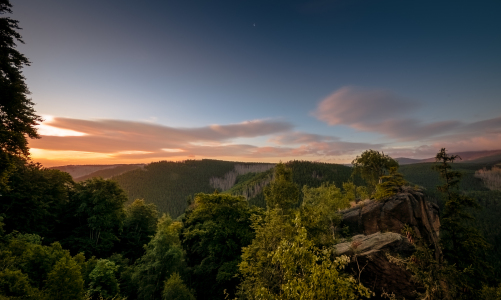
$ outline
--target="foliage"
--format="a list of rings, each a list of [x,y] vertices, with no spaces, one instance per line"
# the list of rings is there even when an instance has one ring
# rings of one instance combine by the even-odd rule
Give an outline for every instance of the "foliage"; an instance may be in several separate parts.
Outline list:
[[[82,299],[83,293],[83,283],[80,264],[82,263],[82,259],[81,254],[71,258],[68,250],[64,250],[58,242],[48,246],[41,245],[41,239],[38,235],[13,233],[6,236],[6,242],[0,248],[0,294],[7,296],[16,296],[31,299]]]
[[[392,167],[398,168],[398,162],[393,159],[387,155],[378,151],[370,149],[365,151],[359,156],[358,156],[352,161],[353,169],[353,174],[359,174],[366,182],[369,190],[372,194],[374,192],[378,183],[381,183],[381,177],[385,175]]]
[[[0,130],[0,193],[8,190],[7,181],[10,173],[14,169],[11,163],[14,157],[20,157],[27,158],[29,155],[28,143],[27,138],[39,138],[35,125],[43,120],[34,112],[33,103],[28,97],[30,93],[21,70],[25,66],[31,64],[25,56],[15,49],[16,42],[24,43],[21,36],[17,31],[21,29],[18,25],[19,21],[11,19],[8,17],[0,17],[0,24]],[[0,15],[8,13],[12,13],[10,0],[0,0]]]
[[[180,244],[179,235],[179,231],[180,223],[172,221],[170,217],[164,214],[158,221],[157,230],[155,235],[145,248],[146,252],[136,263],[136,267],[132,276],[132,281],[136,284],[137,288],[138,299],[143,300],[156,299],[160,299],[163,288],[163,283],[172,273],[180,271],[184,261],[183,252]]]
[[[263,225],[259,224],[260,220],[256,218],[256,238],[249,247],[244,248],[243,260],[239,267],[245,279],[240,288],[240,296],[245,299],[359,299],[359,297],[369,297],[369,290],[357,283],[354,278],[342,275],[338,272],[348,263],[349,259],[345,256],[332,259],[329,251],[319,251],[307,237],[306,229],[302,227],[300,219],[296,218],[293,224],[286,224],[288,230],[282,231],[280,224],[284,215],[280,215],[280,209],[268,211],[267,216],[270,223]],[[267,239],[272,237],[267,230],[271,230],[275,233],[280,232],[286,233],[275,237],[266,254],[259,248],[271,240]]]
[[[87,291],[88,297],[92,299],[100,299],[98,298],[110,299],[114,298],[119,292],[119,286],[118,281],[116,278],[116,273],[118,269],[114,262],[106,259],[99,259],[97,262],[95,267],[89,275],[90,282],[89,283],[89,287]]]
[[[130,258],[134,261],[143,255],[144,251],[143,246],[147,244],[155,233],[158,219],[158,212],[156,206],[153,204],[146,204],[143,199],[137,199],[125,208],[125,217],[123,231],[120,237],[119,251],[126,257]]]
[[[341,217],[338,212],[341,209],[350,207],[350,200],[355,197],[351,193],[347,195],[333,184],[323,184],[319,187],[315,188],[311,188],[304,186],[302,190],[303,194],[303,200],[300,211],[302,220],[304,225],[307,230],[309,238],[313,240],[317,246],[328,246],[333,244],[336,240],[336,234],[338,227],[341,222]],[[352,191],[357,189],[348,184],[346,187]]]
[[[178,273],[173,273],[169,278],[169,279],[165,281],[164,288],[162,295],[162,299],[167,300],[193,300],[197,299],[193,295],[193,291],[190,290],[184,283]]]
[[[381,176],[381,183],[377,184],[376,189],[374,196],[375,199],[378,200],[386,199],[392,196],[401,191],[403,186],[407,184],[402,174],[397,172],[397,167],[391,167],[388,175]]]
[[[482,299],[487,300],[496,300],[501,299],[501,284],[500,284],[496,287],[492,287],[484,286],[482,289]]]
[[[40,164],[36,164],[19,159],[15,159],[16,171],[11,174],[10,179],[10,191],[2,193],[0,204],[0,214],[4,214],[5,218],[5,228],[8,233],[14,230],[26,233],[34,233],[45,237],[47,241],[54,241],[58,239],[58,235],[54,231],[58,230],[61,224],[59,216],[63,212],[68,200],[69,192],[72,188],[73,182],[69,174],[55,170],[43,168]]]
[[[132,170],[116,176],[111,177],[126,191],[130,203],[136,199],[144,199],[146,203],[151,203],[155,204],[161,213],[167,213],[175,219],[187,209],[186,197],[192,195],[199,193],[211,193],[215,190],[209,183],[211,177],[222,177],[227,173],[233,170],[235,166],[235,162],[220,161],[216,160],[202,159],[204,160],[188,160],[180,162],[175,162],[163,161],[151,163],[142,168]]]
[[[19,21],[10,19],[9,17],[1,17],[0,22],[0,83],[1,99],[3,100],[0,104],[1,111],[0,116],[0,133],[1,131],[0,146],[1,150],[14,155],[28,155],[27,138],[38,138],[35,127],[36,123],[42,120],[35,113],[31,100],[27,98],[29,91],[24,81],[21,69],[25,66],[31,64],[25,56],[15,49],[17,42],[24,43],[21,36],[17,31],[21,29],[18,25]],[[11,13],[11,5],[9,0],[2,0],[0,3],[0,14]]]
[[[30,298],[36,293],[30,285],[28,276],[19,270],[12,270],[7,268],[0,271],[0,295],[9,297]]]
[[[292,239],[295,233],[293,225],[289,217],[283,213],[283,209],[275,208],[265,212],[263,215],[256,215],[252,216],[252,227],[255,232],[255,237],[250,245],[242,249],[242,261],[239,265],[239,269],[243,276],[243,280],[239,288],[239,294],[245,293],[247,295],[252,294],[257,290],[263,287],[269,290],[275,290],[279,289],[281,283],[280,274],[280,270],[273,266],[271,254],[275,252],[283,239]]]
[[[451,170],[450,164],[459,157],[456,155],[448,155],[443,147],[436,157],[437,162],[441,162],[434,167],[440,174],[444,181],[443,185],[437,187],[438,190],[444,194],[445,204],[445,208],[441,218],[441,244],[445,259],[451,264],[455,264],[459,270],[472,267],[472,273],[466,277],[464,284],[468,290],[477,290],[481,288],[481,282],[486,280],[487,274],[489,268],[482,258],[484,251],[488,246],[484,238],[467,222],[474,219],[468,211],[479,207],[476,200],[459,193],[458,186],[461,177],[461,173]]]
[[[292,178],[293,176],[292,170],[286,167],[283,163],[278,163],[275,168],[274,178],[270,184],[264,189],[264,195],[268,209],[277,207],[285,210],[293,208],[298,205],[300,192],[298,186],[294,183]]]
[[[190,285],[195,289],[197,296],[206,299],[221,299],[225,290],[229,295],[233,295],[239,279],[234,276],[238,273],[238,265],[241,260],[241,248],[250,244],[254,236],[251,226],[250,216],[256,211],[249,207],[247,201],[242,197],[237,197],[225,194],[197,194],[192,209],[187,212],[183,221],[184,227],[181,234],[183,247],[186,252],[186,258],[190,275]]]
[[[72,200],[75,210],[76,225],[71,234],[64,242],[69,248],[79,252],[83,250],[86,254],[102,256],[109,254],[115,243],[119,241],[119,236],[122,230],[125,217],[124,207],[123,206],[127,199],[123,191],[116,182],[99,178],[95,178],[75,184],[75,191],[72,196]]]
[[[81,272],[81,268],[75,260],[68,256],[64,256],[58,261],[50,272],[47,277],[45,292],[47,299],[74,300],[83,299],[84,290],[83,285],[83,281]]]

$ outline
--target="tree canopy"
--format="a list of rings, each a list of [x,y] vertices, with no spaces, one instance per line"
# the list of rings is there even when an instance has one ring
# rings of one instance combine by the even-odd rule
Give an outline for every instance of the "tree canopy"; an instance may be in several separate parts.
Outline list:
[[[29,60],[22,54],[16,50],[16,42],[24,43],[21,36],[17,31],[21,29],[18,25],[19,22],[8,17],[0,17],[0,191],[7,189],[7,182],[8,174],[12,171],[13,167],[11,163],[12,156],[28,157],[29,151],[27,138],[39,138],[35,126],[43,120],[35,113],[33,102],[28,97],[29,91],[22,73],[22,68],[30,64]],[[10,0],[0,0],[0,15],[12,13]]]
[[[360,174],[361,176],[366,182],[369,189],[369,192],[373,193],[376,189],[376,185],[381,182],[381,177],[387,173],[393,167],[398,168],[399,165],[397,161],[385,154],[375,150],[370,149],[365,151],[360,155],[356,157],[352,162],[353,167],[353,174]]]

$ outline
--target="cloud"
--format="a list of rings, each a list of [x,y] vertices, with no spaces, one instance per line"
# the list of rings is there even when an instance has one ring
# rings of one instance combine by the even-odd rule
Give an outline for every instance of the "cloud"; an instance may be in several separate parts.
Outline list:
[[[341,141],[336,137],[291,131],[293,125],[287,122],[270,120],[258,120],[226,125],[215,125],[193,128],[177,128],[150,123],[115,120],[84,120],[64,118],[54,118],[47,124],[59,130],[82,133],[78,135],[42,135],[41,139],[30,140],[30,148],[35,149],[34,153],[37,158],[52,159],[59,157],[68,163],[73,155],[74,160],[78,160],[79,156],[106,159],[110,161],[154,160],[173,159],[183,159],[196,157],[215,158],[231,158],[241,160],[245,158],[266,159],[272,158],[281,159],[292,159],[301,156],[307,156],[315,158],[349,154],[362,151],[368,148],[377,148],[381,146],[365,143],[356,143]],[[232,141],[241,138],[250,138],[273,135],[269,140],[273,145],[260,146],[244,144],[237,144]]]
[[[358,124],[378,123],[395,117],[395,115],[405,113],[420,106],[416,103],[386,90],[371,90],[352,87],[343,87],[332,94],[320,102],[317,109],[313,114],[314,116],[330,125],[346,125],[350,126]]]
[[[274,136],[267,141],[280,145],[287,145],[300,144],[318,142],[325,142],[338,141],[340,138],[330,136],[320,135],[308,133],[298,132],[293,132]]]
[[[362,143],[342,141],[338,137],[299,132],[287,132],[285,133],[273,136],[268,141],[281,146],[287,145],[289,146],[294,145],[298,147],[294,148],[289,148],[289,154],[296,156],[318,156],[322,157],[343,155],[357,153],[370,148],[375,149],[379,149],[384,145],[380,144]]]
[[[415,101],[398,95],[388,90],[372,90],[353,87],[343,87],[332,94],[320,102],[317,108],[313,113],[316,118],[332,126],[337,125],[345,125],[360,131],[373,132],[379,133],[401,141],[414,141],[447,133],[459,128],[465,124],[461,122],[453,120],[427,123],[415,118],[409,117],[420,105]]]

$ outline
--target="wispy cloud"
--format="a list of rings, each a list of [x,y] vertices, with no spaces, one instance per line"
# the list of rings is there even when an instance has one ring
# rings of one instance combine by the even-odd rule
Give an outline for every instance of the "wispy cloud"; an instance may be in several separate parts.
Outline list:
[[[313,115],[330,125],[366,126],[363,124],[371,124],[378,123],[395,118],[396,115],[407,112],[420,106],[417,103],[403,97],[399,96],[388,90],[371,90],[352,87],[343,87],[321,101]]]
[[[177,128],[150,123],[115,120],[86,120],[63,118],[54,118],[47,124],[57,129],[82,133],[78,135],[42,135],[41,139],[30,141],[30,147],[34,148],[37,158],[46,154],[46,158],[57,157],[58,152],[67,162],[72,155],[76,161],[80,152],[85,157],[93,157],[111,160],[141,160],[182,159],[192,157],[225,158],[242,159],[246,158],[265,159],[281,159],[303,157],[311,157],[315,158],[356,153],[371,147],[376,148],[381,146],[364,143],[354,143],[342,141],[336,137],[291,131],[294,126],[288,122],[271,120],[258,120],[226,125],[213,125],[195,128]],[[261,146],[233,143],[235,139],[260,137],[270,136],[269,140],[270,145]]]
[[[467,128],[482,127],[486,125],[491,126],[496,122],[491,120],[485,124],[466,124],[460,121],[454,120],[447,120],[436,122],[425,122],[414,117],[416,110],[422,106],[417,101],[397,95],[397,94],[387,90],[364,89],[355,87],[343,87],[321,101],[313,114],[318,119],[332,126],[337,125],[345,125],[360,131],[372,132],[379,133],[399,141],[417,141],[450,133]]]
[[[288,133],[274,136],[268,140],[271,142],[280,145],[289,145],[309,143],[320,142],[327,142],[338,141],[339,139],[338,137],[328,136],[308,133],[298,132],[290,132]]]

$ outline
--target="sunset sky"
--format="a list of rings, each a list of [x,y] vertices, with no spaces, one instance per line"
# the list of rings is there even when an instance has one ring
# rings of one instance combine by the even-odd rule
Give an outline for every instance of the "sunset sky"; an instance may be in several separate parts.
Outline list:
[[[36,111],[46,120],[38,129],[43,138],[30,141],[32,158],[48,166],[71,164],[145,163],[154,161],[210,158],[227,160],[275,162],[293,159],[346,163],[366,149],[382,150],[394,157],[431,158],[442,146],[451,151],[501,150],[501,1],[387,1],[383,0],[251,1],[185,0],[181,1],[75,0],[12,0],[14,14],[9,17],[19,20],[25,44],[17,48],[33,62],[24,71]]]

